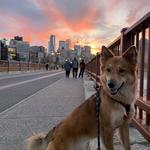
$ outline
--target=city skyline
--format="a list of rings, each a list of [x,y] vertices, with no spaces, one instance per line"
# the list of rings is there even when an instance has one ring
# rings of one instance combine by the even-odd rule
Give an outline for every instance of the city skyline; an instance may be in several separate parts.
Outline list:
[[[150,5],[149,0],[131,0],[133,1],[125,0],[106,0],[86,0],[86,4],[84,0],[26,0],[22,1],[18,0],[2,0],[0,7],[0,38],[12,38],[16,35],[23,36],[25,41],[29,41],[33,45],[42,45],[48,48],[49,35],[53,34],[56,35],[57,41],[62,40],[70,39],[74,43],[79,42],[84,45],[88,45],[92,47],[92,52],[95,53],[95,48],[100,48],[102,44],[108,45],[111,42],[118,36],[119,36],[121,28],[129,26],[133,24],[144,15],[149,11]]]

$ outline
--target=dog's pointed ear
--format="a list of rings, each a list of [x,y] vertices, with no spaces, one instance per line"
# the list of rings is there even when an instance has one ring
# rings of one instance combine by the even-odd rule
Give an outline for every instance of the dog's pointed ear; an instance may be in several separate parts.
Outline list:
[[[110,58],[114,56],[114,55],[109,49],[104,46],[102,46],[102,49],[100,54],[100,58],[101,62],[105,62]]]
[[[137,61],[137,51],[135,46],[134,45],[130,47],[122,54],[123,59],[124,58],[130,63],[134,65],[136,65]]]

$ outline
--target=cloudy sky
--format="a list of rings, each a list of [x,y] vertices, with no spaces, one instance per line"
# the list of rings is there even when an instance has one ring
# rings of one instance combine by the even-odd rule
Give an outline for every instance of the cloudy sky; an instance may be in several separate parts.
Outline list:
[[[101,47],[102,44],[105,44],[106,46],[118,36],[119,36],[121,28],[125,27],[130,26],[140,18],[144,15],[150,11],[150,0],[0,0],[0,39],[4,37],[8,39],[12,38],[16,35],[23,36],[25,41],[29,41],[31,45],[42,45],[47,47],[48,42],[50,34],[55,34],[57,41],[62,40],[71,39],[72,43],[79,41],[82,45],[87,44],[91,45],[93,49],[96,53],[96,49]]]

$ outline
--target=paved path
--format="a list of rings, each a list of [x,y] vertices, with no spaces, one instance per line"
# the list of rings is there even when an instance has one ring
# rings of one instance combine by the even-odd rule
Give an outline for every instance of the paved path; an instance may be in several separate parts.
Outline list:
[[[33,132],[46,132],[55,125],[67,115],[84,100],[84,93],[83,82],[81,79],[75,80],[77,79],[67,79],[63,78],[46,88],[38,92],[32,96],[26,99],[8,111],[5,112],[0,114],[0,150],[25,150],[25,139],[30,136]]]

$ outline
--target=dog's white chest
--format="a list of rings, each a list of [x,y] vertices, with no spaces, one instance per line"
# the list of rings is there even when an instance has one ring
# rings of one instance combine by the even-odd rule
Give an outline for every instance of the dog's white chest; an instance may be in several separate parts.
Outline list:
[[[123,117],[125,113],[126,112],[122,109],[118,110],[113,110],[110,117],[111,119],[111,123],[114,128],[118,127],[119,126],[123,123],[124,119],[123,121]]]

